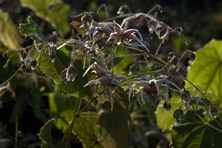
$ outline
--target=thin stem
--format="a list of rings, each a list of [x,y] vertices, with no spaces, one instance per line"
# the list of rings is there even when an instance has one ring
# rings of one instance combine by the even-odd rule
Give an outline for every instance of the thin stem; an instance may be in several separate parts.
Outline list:
[[[196,114],[201,121],[206,125],[207,125],[221,133],[222,133],[222,130],[210,124],[206,121],[197,113]]]
[[[165,40],[166,39],[162,39],[159,45],[158,46],[157,50],[156,51],[155,55],[156,57],[161,47]]]
[[[133,14],[130,13],[122,15],[118,16],[112,17],[103,21],[103,22],[107,22],[113,20],[120,18],[131,16],[135,15]]]
[[[17,75],[15,74],[18,74],[22,69],[22,67],[21,67],[18,69],[17,70],[10,78],[7,79],[9,80],[7,80],[0,85],[0,87],[4,86],[5,85],[12,79]]]
[[[194,87],[196,88],[194,89],[197,89],[201,94],[204,98],[205,99],[207,99],[208,100],[204,94],[198,87],[185,77],[181,74],[179,72],[175,72],[180,75],[180,77],[187,81]],[[211,103],[212,105],[212,102]]]

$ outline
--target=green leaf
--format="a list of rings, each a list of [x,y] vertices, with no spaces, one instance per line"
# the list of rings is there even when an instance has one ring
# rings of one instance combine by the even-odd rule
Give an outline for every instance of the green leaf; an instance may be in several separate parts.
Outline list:
[[[68,12],[70,8],[67,4],[65,4],[60,0],[21,0],[21,2],[22,6],[27,7],[35,11],[36,15],[49,22],[54,28],[58,29],[59,33],[63,35],[67,34],[69,32],[70,28],[68,20]]]
[[[80,117],[76,118],[74,124],[73,129],[73,133],[79,138],[82,143],[84,147],[85,148],[101,148],[102,146],[102,145],[99,141],[99,129],[97,123],[99,118],[99,114],[97,113],[89,112],[85,112],[87,113],[82,113],[81,112]]]
[[[112,108],[112,105],[108,102],[107,102],[102,106],[106,106],[106,111],[103,113],[101,115],[99,119],[98,123],[100,126],[100,130],[101,138],[100,140],[105,148],[128,148],[127,143],[129,135],[129,129],[128,125],[129,119],[129,115],[128,111],[123,108],[121,104],[117,101],[115,101]]]
[[[45,44],[45,38],[41,33],[38,26],[35,23],[29,16],[27,19],[28,23],[24,24],[21,24],[19,28],[20,29],[20,33],[25,36],[30,36],[34,41],[36,47],[40,50],[41,54],[39,58],[38,59],[39,67],[49,78],[53,79],[56,84],[60,86],[60,88],[64,90],[66,92],[75,96],[86,99],[92,98],[92,93],[90,87],[83,87],[88,81],[86,77],[82,77],[84,71],[82,68],[82,62],[80,58],[81,56],[76,57],[75,60],[74,66],[76,70],[76,78],[74,82],[62,83],[62,81],[60,77],[61,73],[64,69],[68,67],[71,60],[69,56],[68,56],[63,52],[59,50],[56,52],[57,56],[55,62],[52,62],[51,58],[49,57],[48,53],[43,52],[44,48],[43,49],[43,44]],[[76,53],[77,55],[80,53]]]
[[[131,65],[135,62],[135,59],[129,56],[129,52],[121,46],[117,46],[116,50],[116,54],[122,56],[123,60],[122,58],[120,62],[119,62],[117,66],[115,66],[113,70],[114,70],[114,73],[116,73],[120,74],[125,72],[129,67]]]
[[[55,119],[52,119],[50,120],[46,123],[44,125],[40,130],[40,133],[38,134],[39,138],[43,141],[42,142],[41,148],[53,148],[52,139],[51,132],[54,120]]]
[[[8,13],[4,12],[0,9],[0,42],[5,46],[9,48],[11,49],[9,50],[16,50],[20,49],[20,46],[19,41],[20,37],[17,30],[10,17]]]
[[[173,140],[172,142],[172,146],[176,148],[211,148],[209,147],[221,148],[222,146],[221,138],[222,136],[222,130],[220,126],[214,121],[219,119],[217,118],[206,124],[201,121],[194,111],[187,111],[187,112],[182,119],[182,120],[177,123],[172,129],[172,136]],[[203,115],[203,110],[199,110],[198,113],[199,115]],[[220,131],[214,129],[216,128],[219,129]],[[212,126],[215,127],[215,128],[213,128],[212,127]],[[211,125],[210,127],[209,124]]]
[[[170,101],[171,107],[171,108],[169,111],[165,111],[165,109],[163,105],[164,102],[162,100],[161,104],[160,102],[155,113],[156,114],[156,118],[158,126],[164,131],[169,130],[171,129],[174,124],[175,126],[176,120],[173,116],[174,115],[174,111],[177,110],[182,103],[181,98],[179,94],[173,93],[173,95]]]
[[[188,74],[187,78],[193,83],[199,87],[204,91],[209,92],[207,93],[212,93],[218,97],[218,98],[222,98],[222,41],[217,40],[213,39],[200,50],[196,53],[196,61],[191,66],[188,70]],[[186,87],[187,89],[192,86],[190,85],[192,84],[186,83]]]
[[[42,34],[39,27],[35,23],[31,18],[29,15],[27,18],[27,23],[23,24],[20,24],[19,27],[19,32],[24,36],[30,36],[30,38],[35,42],[33,43],[37,44],[41,43],[46,42],[46,39]]]
[[[49,111],[51,118],[53,118],[55,119],[55,123],[54,121],[56,127],[63,132],[65,132],[67,129],[69,125],[71,120],[72,120],[74,113],[74,109],[73,111],[74,106],[74,102],[73,98],[69,97],[68,97],[65,95],[54,93],[50,93],[49,96]]]

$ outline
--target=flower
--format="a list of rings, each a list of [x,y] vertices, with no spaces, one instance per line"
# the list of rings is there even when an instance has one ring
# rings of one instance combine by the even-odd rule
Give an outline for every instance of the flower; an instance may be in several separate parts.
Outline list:
[[[129,39],[134,39],[140,43],[148,52],[150,52],[148,48],[142,43],[143,39],[141,33],[136,29],[129,29],[125,31],[124,32],[122,28],[118,23],[114,22],[107,22],[103,23],[99,23],[101,24],[108,25],[110,27],[114,28],[115,31],[111,33],[108,39],[106,40],[108,41],[112,39],[113,37],[117,42],[121,42],[125,41],[127,42],[131,40]],[[139,35],[139,39],[136,35],[134,34],[138,34]]]

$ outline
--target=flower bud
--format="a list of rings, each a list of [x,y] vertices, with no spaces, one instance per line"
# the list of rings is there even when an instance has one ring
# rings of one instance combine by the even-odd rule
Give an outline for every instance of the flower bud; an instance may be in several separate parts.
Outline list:
[[[183,117],[183,111],[181,109],[177,109],[176,111],[175,109],[174,116],[173,114],[174,118],[176,118],[177,120]]]
[[[213,106],[211,108],[210,106],[209,113],[212,118],[217,116],[218,114],[217,108]]]
[[[34,70],[37,64],[37,61],[35,60],[34,59],[31,63],[31,69]]]

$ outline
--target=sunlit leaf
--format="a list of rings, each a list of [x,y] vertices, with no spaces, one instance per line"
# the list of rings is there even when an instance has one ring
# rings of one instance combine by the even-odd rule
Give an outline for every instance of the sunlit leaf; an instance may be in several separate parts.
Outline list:
[[[99,136],[99,130],[98,125],[97,123],[99,118],[99,114],[97,113],[89,112],[85,112],[87,113],[82,113],[81,112],[80,117],[76,118],[75,121],[73,128],[73,133],[79,138],[82,143],[84,147],[85,148],[101,148],[102,146],[102,145],[99,141],[100,137]]]
[[[173,140],[172,142],[172,146],[176,148],[209,148],[211,147],[218,148],[222,147],[221,136],[222,138],[222,130],[221,126],[214,121],[219,119],[217,118],[208,123],[212,126],[210,126],[202,122],[198,117],[194,111],[188,111],[184,116],[181,121],[180,121],[175,125],[173,126],[172,131]],[[198,114],[203,115],[203,111],[199,109]],[[219,131],[217,130],[215,129],[219,129]]]
[[[176,119],[173,116],[175,110],[179,109],[179,107],[182,103],[181,98],[179,94],[173,93],[173,95],[170,101],[171,107],[172,108],[168,111],[166,111],[163,105],[164,102],[162,100],[161,104],[160,102],[155,113],[156,114],[156,118],[158,126],[164,131],[169,130],[170,130],[172,126],[176,123]]]
[[[51,117],[55,119],[55,125],[56,127],[64,132],[68,127],[73,116],[74,112],[73,107],[74,109],[74,103],[73,98],[68,97],[65,95],[52,93],[50,94],[49,95],[49,112]]]
[[[129,119],[129,115],[128,111],[124,109],[118,101],[115,101],[112,108],[111,104],[108,102],[106,102],[106,111],[103,113],[101,115],[99,119],[98,123],[100,127],[101,141],[104,147],[107,148],[128,148],[127,143],[129,135],[129,129],[128,125]]]
[[[63,35],[67,34],[69,32],[70,28],[68,21],[68,12],[70,8],[67,4],[65,4],[60,0],[21,0],[22,7],[23,6],[30,8],[35,11],[36,14],[43,19],[44,19],[49,22],[50,22],[53,27],[59,30],[59,32]]]
[[[19,41],[20,37],[17,30],[15,26],[11,20],[11,19],[8,13],[4,12],[0,9],[0,41],[3,45],[7,47],[11,50],[16,50],[20,49]]]
[[[196,60],[193,65],[192,63],[190,68],[188,68],[188,74],[187,78],[193,83],[199,87],[204,91],[209,92],[207,93],[212,93],[218,97],[218,98],[222,98],[222,41],[217,40],[213,39],[200,50],[196,53]],[[188,83],[186,83],[186,88],[190,88],[192,85]]]
[[[60,79],[61,73],[62,71],[69,66],[71,60],[69,56],[68,56],[63,52],[59,50],[56,52],[57,56],[55,61],[53,63],[52,61],[48,54],[49,53],[44,52],[43,45],[41,44],[45,44],[45,39],[38,27],[33,20],[29,17],[28,17],[27,21],[29,22],[25,24],[21,24],[19,28],[20,29],[20,33],[25,36],[30,36],[35,42],[35,46],[40,50],[42,50],[41,53],[40,57],[38,59],[39,67],[49,78],[53,79],[56,84],[60,86],[64,91],[75,96],[86,99],[92,98],[92,93],[90,87],[83,87],[88,81],[86,77],[82,77],[84,71],[82,68],[82,62],[80,58],[81,57],[76,57],[75,60],[74,66],[76,70],[76,78],[74,82],[63,83],[61,77]]]
[[[53,119],[49,120],[46,124],[45,122],[44,126],[40,129],[40,133],[38,134],[39,138],[43,141],[42,142],[41,148],[51,148],[53,147],[52,140],[51,132],[54,120],[55,119]]]

